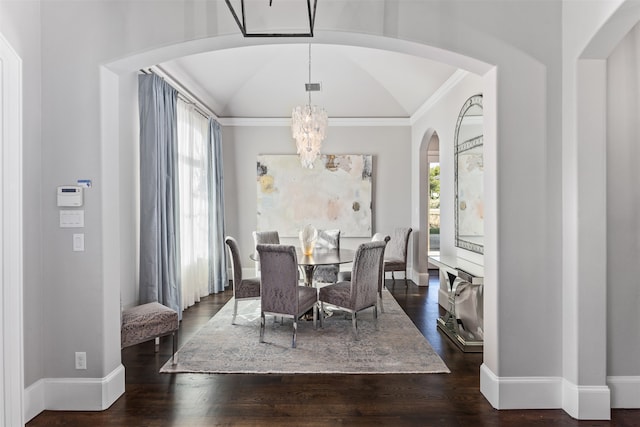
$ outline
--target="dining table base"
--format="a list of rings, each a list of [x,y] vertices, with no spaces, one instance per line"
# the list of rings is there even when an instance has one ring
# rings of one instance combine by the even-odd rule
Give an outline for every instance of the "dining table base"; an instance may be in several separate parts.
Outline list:
[[[299,265],[299,267],[303,276],[304,281],[304,285],[312,287],[313,285],[313,279],[314,273],[316,266],[314,265]]]

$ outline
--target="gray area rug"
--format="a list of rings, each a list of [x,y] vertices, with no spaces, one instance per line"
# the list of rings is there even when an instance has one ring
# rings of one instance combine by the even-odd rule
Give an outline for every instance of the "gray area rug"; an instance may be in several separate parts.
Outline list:
[[[379,312],[378,321],[379,330],[375,330],[373,320],[373,309],[366,310],[358,315],[359,341],[353,339],[350,314],[335,310],[325,321],[323,329],[314,330],[312,321],[299,320],[298,324],[297,347],[291,349],[292,331],[292,319],[285,319],[283,324],[274,321],[273,317],[267,316],[265,343],[259,343],[260,305],[259,300],[240,301],[235,325],[231,324],[233,298],[190,340],[181,347],[177,354],[178,364],[172,365],[170,360],[161,368],[160,373],[240,373],[263,374],[380,374],[403,373],[450,373],[449,369],[408,317],[389,292],[385,290],[383,294],[384,313]]]

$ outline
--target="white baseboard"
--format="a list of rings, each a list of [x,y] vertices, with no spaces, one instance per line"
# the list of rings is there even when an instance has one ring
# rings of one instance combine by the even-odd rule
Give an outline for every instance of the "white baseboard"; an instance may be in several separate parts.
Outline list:
[[[450,308],[449,296],[449,292],[441,287],[439,287],[438,292],[438,302],[440,306],[446,310],[449,310]]]
[[[92,411],[100,411],[108,408],[125,392],[125,369],[121,364],[104,378],[51,378],[39,380],[25,389],[24,398],[24,418],[27,422],[45,410]]]
[[[574,418],[581,420],[610,420],[611,414],[611,409],[610,390],[608,386],[578,386],[568,381],[563,379],[563,404],[562,409]]]
[[[611,393],[611,407],[621,409],[640,409],[640,376],[628,376],[624,377],[620,376],[608,376],[607,380]]]
[[[562,401],[561,378],[553,377],[498,377],[483,363],[480,370],[480,389],[483,394],[495,409],[554,409],[561,408]]]
[[[27,387],[24,392],[24,419],[27,423],[41,412],[46,409],[45,401],[44,397],[45,393],[45,380],[41,379]]]
[[[496,376],[486,365],[482,363],[480,375],[480,390],[495,409],[562,409],[574,418],[582,420],[610,420],[610,397],[609,386],[576,386],[560,377],[515,377],[501,378]]]
[[[429,273],[415,273],[415,271],[413,275],[414,277],[414,282],[419,286],[428,287],[429,285]],[[417,276],[417,280],[415,280],[416,275]]]

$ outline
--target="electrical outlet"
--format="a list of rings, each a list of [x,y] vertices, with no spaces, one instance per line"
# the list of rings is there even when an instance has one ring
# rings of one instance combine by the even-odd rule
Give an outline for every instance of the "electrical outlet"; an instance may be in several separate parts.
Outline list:
[[[75,355],[75,368],[79,370],[86,370],[87,368],[86,352],[76,352]]]

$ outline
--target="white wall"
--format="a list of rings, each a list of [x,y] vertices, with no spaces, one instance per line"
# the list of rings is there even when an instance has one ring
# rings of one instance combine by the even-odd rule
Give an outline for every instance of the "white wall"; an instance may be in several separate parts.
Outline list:
[[[613,51],[607,62],[608,105],[607,122],[607,152],[606,198],[607,216],[606,220],[607,238],[606,244],[607,256],[607,375],[622,377],[640,376],[640,364],[637,356],[640,352],[640,309],[640,262],[640,175],[637,168],[640,163],[640,147],[638,143],[640,110],[638,101],[640,93],[640,26],[636,26]]]
[[[442,256],[456,257],[456,250],[454,244],[455,235],[454,212],[455,199],[454,178],[454,143],[456,122],[461,109],[464,103],[470,96],[483,93],[482,78],[470,72],[464,78],[421,117],[415,121],[412,128],[413,152],[418,152],[424,136],[427,131],[434,130],[438,133],[440,150],[440,209],[441,217],[440,240],[441,247],[440,252]],[[423,239],[427,232],[421,228],[422,224],[414,222],[415,232]],[[414,265],[417,265],[417,243],[414,235]]]
[[[410,130],[409,126],[376,127],[364,126],[334,126],[330,125],[322,150],[323,154],[373,154],[373,232],[390,232],[396,227],[410,225],[410,195],[411,172],[409,167],[411,147]],[[257,199],[256,180],[256,156],[260,154],[295,154],[295,145],[289,126],[262,127],[258,126],[224,126],[223,131],[223,146],[225,186],[226,232],[237,239],[242,252],[248,254],[242,259],[243,267],[248,268],[253,265],[248,256],[253,250],[252,232],[256,229],[256,203]],[[369,240],[362,238],[341,238],[341,246],[354,249],[359,243]]]
[[[43,359],[43,306],[44,302],[42,290],[43,276],[41,266],[43,261],[41,212],[42,196],[41,190],[42,178],[41,146],[42,142],[41,118],[42,114],[41,81],[40,71],[41,61],[40,3],[36,2],[0,2],[0,31],[16,51],[23,61],[23,156],[24,160],[23,171],[23,222],[25,229],[23,234],[24,254],[24,289],[24,348],[25,386],[44,376]]]
[[[98,71],[97,63],[105,53],[99,35],[110,25],[100,20],[104,15],[100,4],[82,8],[83,19],[75,19],[71,3],[42,2],[43,33],[42,42],[42,81],[43,129],[42,164],[42,197],[43,251],[47,254],[43,259],[43,277],[47,277],[49,284],[40,288],[46,301],[43,315],[45,320],[43,345],[46,349],[45,370],[47,376],[69,378],[86,376],[96,378],[105,376],[102,334],[96,332],[104,327],[102,316],[104,309],[102,272],[101,209],[101,192],[104,184],[100,179],[100,123]],[[93,187],[84,191],[84,216],[85,252],[72,252],[72,234],[79,230],[58,227],[58,210],[55,201],[56,186],[76,183],[77,179],[92,179]],[[74,355],[75,351],[85,351],[87,355],[87,371],[74,370]],[[58,334],[57,331],[71,331],[67,334]],[[84,55],[75,55],[80,50]]]
[[[316,39],[321,43],[340,43],[386,48],[446,61],[482,76],[485,83],[495,77],[495,87],[484,93],[496,126],[485,145],[491,154],[493,206],[487,206],[487,222],[491,225],[485,255],[486,279],[485,312],[490,311],[481,384],[483,392],[495,407],[565,407],[560,385],[567,377],[570,384],[603,386],[601,359],[588,357],[591,347],[572,342],[577,316],[566,315],[576,308],[588,311],[592,302],[581,294],[574,277],[578,249],[576,235],[563,229],[579,218],[577,210],[560,202],[571,198],[582,176],[574,173],[575,151],[563,149],[565,130],[575,126],[575,106],[563,107],[563,98],[575,103],[574,53],[581,51],[571,37],[590,39],[608,15],[562,33],[563,12],[567,12],[565,24],[587,11],[615,10],[616,2],[581,2],[570,11],[561,10],[561,1],[419,1],[350,2],[324,1],[318,16]],[[214,46],[257,44],[265,41],[241,39],[224,2],[77,1],[1,2],[0,29],[25,60],[25,144],[25,170],[34,173],[25,179],[25,250],[25,299],[31,298],[25,309],[25,345],[36,354],[47,354],[46,363],[31,354],[25,364],[27,384],[39,378],[69,379],[66,390],[78,390],[73,379],[107,381],[118,368],[117,322],[120,285],[111,280],[111,265],[117,266],[116,280],[127,280],[135,269],[135,258],[120,254],[112,246],[111,233],[126,237],[135,230],[132,201],[120,207],[120,221],[105,217],[120,200],[101,177],[114,178],[118,187],[125,186],[128,172],[120,172],[129,138],[135,133],[130,113],[123,113],[109,91],[101,92],[100,66],[109,64],[117,93],[128,85],[126,75],[139,67]],[[56,185],[72,182],[79,178],[93,178],[95,183],[86,199],[86,252],[73,254],[68,233],[58,228],[53,194]],[[407,220],[417,224],[418,152],[410,148],[409,170],[412,202]],[[79,402],[67,392],[54,401],[44,401],[41,408],[66,408]],[[87,351],[88,370],[73,370],[73,351]],[[244,134],[254,130],[224,128],[226,136],[238,135],[224,145],[244,144]],[[149,51],[148,63],[129,63],[130,69],[116,61]],[[386,214],[375,222],[381,228],[393,225],[397,217]],[[243,189],[236,210],[249,205],[251,189]],[[386,164],[380,174],[389,178],[398,172]],[[113,109],[115,120],[104,118],[103,104]],[[253,225],[237,224],[237,231],[244,237]],[[335,133],[353,136],[363,129],[342,129]],[[595,380],[581,381],[580,377],[596,371]],[[112,138],[101,138],[110,128],[118,130]],[[282,128],[280,145],[291,140]],[[579,368],[568,374],[570,361],[578,363]],[[352,150],[367,151],[365,140]],[[126,253],[135,252],[123,238]],[[638,307],[626,314],[637,318]],[[83,399],[78,406],[95,407]],[[236,173],[250,166],[239,163]],[[586,242],[590,236],[586,229],[581,236]],[[576,137],[568,131],[570,145]],[[42,27],[38,20],[41,4]],[[114,143],[119,150],[107,150]]]
[[[613,166],[607,155],[620,156],[624,141],[612,143],[609,138],[618,132],[611,133],[607,109],[608,89],[607,58],[629,30],[640,20],[640,3],[634,0],[615,2],[563,2],[563,168],[562,172],[563,198],[563,376],[565,380],[565,410],[574,417],[593,418],[609,410],[604,407],[640,407],[640,400],[637,392],[640,381],[638,375],[614,367],[638,346],[635,338],[625,341],[607,336],[618,316],[611,316],[610,312],[615,311],[628,319],[638,319],[638,307],[625,310],[615,303],[620,294],[632,292],[633,282],[617,283],[611,279],[610,263],[611,259],[610,244],[620,233],[616,227],[610,228],[608,201],[612,187],[607,178],[616,178],[616,173],[609,175],[609,168]],[[631,198],[621,210],[627,215],[635,202]],[[619,125],[625,119],[618,117],[613,121]],[[611,346],[611,338],[616,339],[616,347]],[[632,59],[626,66],[634,67]],[[592,402],[581,406],[581,401]],[[626,156],[633,156],[633,152],[627,152]]]
[[[120,269],[118,282],[121,287],[120,299],[123,307],[130,307],[139,303],[138,284],[139,274],[139,166],[140,160],[139,141],[138,96],[138,72],[131,72],[121,76],[119,80],[119,99],[118,108],[120,116],[119,121],[120,125],[118,139],[120,143],[118,147],[119,170],[115,171],[113,179],[117,179],[118,203],[117,215],[120,222],[119,244],[118,249]]]

